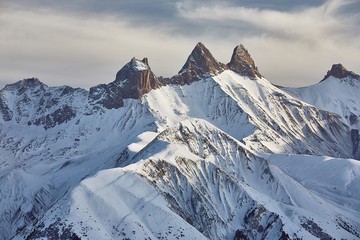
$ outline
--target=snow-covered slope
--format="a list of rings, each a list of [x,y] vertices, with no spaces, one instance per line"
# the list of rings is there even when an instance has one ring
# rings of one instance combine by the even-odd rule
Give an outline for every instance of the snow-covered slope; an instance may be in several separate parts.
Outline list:
[[[334,64],[322,81],[316,84],[307,87],[297,88],[284,88],[283,90],[296,97],[316,107],[317,108],[332,112],[340,116],[342,121],[351,128],[351,138],[353,143],[356,143],[352,148],[354,158],[359,159],[360,155],[359,143],[360,137],[359,133],[360,127],[360,110],[359,106],[360,98],[360,76],[351,71],[346,70],[346,68],[340,64]]]
[[[158,78],[153,74],[146,58],[140,61],[134,58],[119,71],[114,82],[93,87],[89,91],[67,87],[49,87],[35,79],[27,79],[5,87],[0,93],[0,228],[0,239],[66,239],[79,237],[83,239],[220,239],[241,239],[244,235],[249,239],[314,239],[318,238],[355,239],[360,237],[359,192],[357,185],[360,174],[356,160],[345,160],[360,157],[356,154],[359,144],[352,129],[343,118],[325,108],[318,108],[299,99],[289,89],[279,89],[262,77],[244,46],[236,47],[228,65],[217,62],[204,45],[198,43],[179,74],[170,79]],[[326,169],[319,178],[309,175],[322,167]],[[321,164],[322,159],[332,159],[330,164]],[[313,161],[315,168],[310,170]]]
[[[318,108],[333,112],[341,116],[343,121],[349,125],[358,128],[360,127],[358,118],[360,117],[360,110],[359,106],[360,96],[360,76],[353,73],[353,72],[346,70],[341,64],[335,64],[322,81],[316,84],[310,86],[299,88],[284,88],[284,90],[301,99],[306,102],[315,106]],[[344,72],[341,76],[334,73],[340,67]]]
[[[321,179],[312,178],[308,181],[316,184],[306,189],[307,182],[296,180],[297,175],[290,171],[297,168],[294,166],[289,170],[283,162],[289,157],[274,155],[272,161],[290,173],[288,175],[264,159],[247,150],[244,145],[204,120],[193,119],[184,121],[163,131],[149,144],[131,159],[132,164],[125,167],[102,171],[93,177],[83,181],[79,186],[74,189],[65,204],[61,202],[50,209],[36,229],[29,234],[29,238],[44,237],[55,233],[57,238],[66,238],[70,232],[83,239],[115,239],[120,237],[134,239],[155,239],[161,237],[168,239],[207,239],[228,239],[244,235],[251,239],[271,239],[292,238],[315,239],[343,238],[350,239],[358,237],[359,221],[359,214],[355,211],[358,201],[359,188],[352,189],[353,196],[342,196],[344,190],[343,179],[329,181],[328,184],[335,184],[340,189],[332,192],[331,197],[324,193],[328,186],[319,184],[333,178],[331,172],[324,173]],[[359,178],[358,166],[352,162],[355,167],[351,182],[355,184],[354,178]],[[338,174],[345,175],[349,166],[336,169]],[[334,198],[344,200],[341,204],[331,200]]]

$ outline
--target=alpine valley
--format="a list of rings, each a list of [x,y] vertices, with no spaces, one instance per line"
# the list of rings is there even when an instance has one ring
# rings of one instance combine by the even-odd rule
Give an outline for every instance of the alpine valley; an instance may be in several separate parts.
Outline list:
[[[5,86],[0,93],[0,239],[283,239],[360,239],[360,160],[360,76],[346,69],[340,64],[333,65],[322,81],[312,86],[297,88],[275,86],[262,76],[247,50],[241,45],[236,47],[228,64],[219,63],[202,43],[198,43],[177,75],[170,78],[157,77],[152,71],[147,58],[140,60],[134,58],[117,73],[113,82],[92,87],[88,90],[66,86],[50,87],[35,78],[25,79]]]

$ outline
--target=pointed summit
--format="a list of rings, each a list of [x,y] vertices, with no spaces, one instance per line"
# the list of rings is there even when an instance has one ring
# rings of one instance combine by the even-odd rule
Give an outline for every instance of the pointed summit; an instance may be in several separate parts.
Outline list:
[[[116,75],[115,81],[110,83],[106,85],[104,84],[96,86],[90,89],[89,97],[93,102],[102,104],[106,108],[110,109],[113,108],[117,109],[123,106],[123,99],[131,98],[136,99],[140,99],[143,95],[160,86],[158,79],[152,71],[148,63],[148,59],[139,60],[135,58],[132,58],[131,61],[118,71]]]
[[[262,76],[258,70],[253,59],[251,57],[247,50],[244,46],[240,44],[240,45],[236,46],[234,50],[232,55],[231,60],[227,65],[229,69],[240,74],[241,75],[246,76],[252,79],[254,79],[257,77],[261,78]]]
[[[325,80],[331,76],[340,79],[350,77],[356,79],[360,79],[360,76],[351,71],[348,71],[342,64],[338,63],[339,64],[333,64],[331,68],[327,73],[323,79],[322,78],[321,82]]]
[[[136,59],[135,57],[131,59],[129,63],[128,63],[118,71],[116,75],[115,82],[127,80],[133,75],[136,75],[140,73],[141,72],[147,71],[150,69],[147,58],[145,58],[142,60]]]
[[[226,69],[225,65],[217,61],[206,47],[200,42],[195,46],[195,47],[189,56],[186,62],[180,71],[178,76],[175,76],[176,80],[179,84],[189,84],[195,81],[197,81],[205,77],[216,74]]]

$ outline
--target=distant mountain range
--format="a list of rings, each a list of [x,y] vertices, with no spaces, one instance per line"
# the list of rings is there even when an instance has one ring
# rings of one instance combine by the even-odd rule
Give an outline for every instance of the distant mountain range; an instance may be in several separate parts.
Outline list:
[[[335,64],[320,82],[309,87],[293,88],[275,86],[262,75],[245,47],[241,45],[235,47],[230,62],[226,64],[217,61],[202,43],[198,43],[177,75],[170,78],[157,77],[152,71],[147,58],[140,60],[134,58],[117,73],[113,83],[96,85],[88,90],[66,86],[50,87],[35,78],[27,79],[5,86],[0,93],[0,239],[305,239],[360,239],[360,160],[360,76],[346,69],[340,64]]]

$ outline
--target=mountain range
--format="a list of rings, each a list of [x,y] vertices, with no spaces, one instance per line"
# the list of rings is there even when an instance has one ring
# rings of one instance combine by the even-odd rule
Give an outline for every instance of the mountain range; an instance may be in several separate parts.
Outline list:
[[[0,239],[315,239],[360,239],[360,93],[360,76],[339,64],[334,64],[321,81],[311,86],[295,88],[277,86],[268,81],[260,72],[244,45],[236,46],[228,64],[218,62],[202,43],[198,43],[177,75],[170,78],[158,77],[152,71],[147,58],[141,60],[134,58],[118,71],[113,82],[98,85],[87,90],[68,86],[50,87],[35,78],[25,79],[5,86],[0,92]]]

